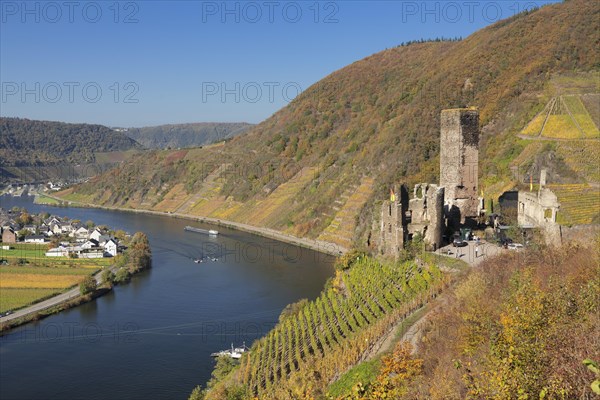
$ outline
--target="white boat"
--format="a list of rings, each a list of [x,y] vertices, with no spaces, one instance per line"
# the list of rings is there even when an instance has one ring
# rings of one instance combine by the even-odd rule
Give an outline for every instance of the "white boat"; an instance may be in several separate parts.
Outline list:
[[[235,349],[232,342],[231,349],[219,351],[211,354],[212,357],[217,357],[226,356],[230,357],[234,359],[240,359],[245,352],[249,350],[246,346],[244,342],[242,347],[236,347]]]
[[[192,232],[208,234],[208,235],[215,236],[219,234],[219,232],[215,230],[207,230],[190,226],[185,226],[184,230]]]

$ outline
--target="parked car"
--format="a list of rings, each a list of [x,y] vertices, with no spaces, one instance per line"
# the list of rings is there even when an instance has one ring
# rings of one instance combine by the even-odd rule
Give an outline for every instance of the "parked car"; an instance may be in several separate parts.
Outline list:
[[[452,243],[454,247],[463,247],[468,245],[468,242],[464,240],[460,237],[459,236],[455,236]]]
[[[524,247],[523,244],[517,243],[511,243],[506,247],[510,250],[519,250],[523,248]]]

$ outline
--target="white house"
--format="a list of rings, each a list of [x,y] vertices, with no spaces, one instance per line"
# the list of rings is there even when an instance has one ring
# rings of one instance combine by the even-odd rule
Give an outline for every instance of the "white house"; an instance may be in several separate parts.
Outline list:
[[[48,257],[68,257],[68,250],[65,248],[61,246],[62,247],[52,248],[50,249],[44,254]]]
[[[62,234],[62,232],[60,224],[56,223],[54,223],[50,225],[50,226],[51,231],[55,234],[58,235]]]
[[[28,231],[32,234],[35,234],[36,232],[36,226],[34,225],[25,225],[23,228],[23,230],[27,230]]]
[[[79,255],[79,258],[103,258],[104,256],[104,252],[101,250],[91,250],[83,252],[82,251]]]
[[[116,242],[113,240],[111,239],[104,243],[104,251],[114,257],[115,256],[117,255],[118,250],[118,246]]]
[[[49,226],[56,225],[60,225],[61,221],[57,218],[55,217],[53,217],[46,221],[46,224]]]
[[[98,229],[94,229],[89,235],[89,239],[93,239],[97,241],[100,241],[100,236],[101,238],[102,234]]]
[[[103,247],[109,240],[113,240],[113,238],[111,236],[107,235],[101,235],[98,240],[100,246]],[[115,242],[116,244],[116,241]]]
[[[50,230],[48,226],[47,226],[44,225],[39,227],[39,233],[44,235],[48,237],[52,236],[53,234],[52,230]]]
[[[99,242],[93,239],[90,239],[81,245],[82,250],[83,249],[89,249],[98,248],[99,246]]]
[[[89,234],[89,230],[84,227],[80,227],[74,231],[73,234],[76,238],[88,238]]]
[[[61,232],[64,233],[69,233],[73,231],[74,229],[72,225],[70,224],[66,224],[64,223],[60,225]]]
[[[41,235],[33,235],[25,237],[25,243],[41,243],[41,244],[45,243],[45,236]]]

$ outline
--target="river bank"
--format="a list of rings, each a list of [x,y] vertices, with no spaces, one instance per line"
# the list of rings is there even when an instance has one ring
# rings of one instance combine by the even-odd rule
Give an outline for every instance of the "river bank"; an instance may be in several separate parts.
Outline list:
[[[88,220],[126,232],[143,232],[147,234],[152,250],[152,267],[138,274],[127,284],[114,286],[113,290],[95,300],[12,329],[0,337],[1,356],[0,371],[0,398],[21,399],[42,398],[79,399],[84,392],[90,400],[99,400],[116,396],[133,400],[186,398],[194,387],[209,380],[215,363],[209,354],[245,342],[248,346],[271,330],[285,306],[305,298],[312,300],[319,296],[325,282],[334,275],[333,256],[233,229],[217,228],[220,234],[215,237],[184,232],[185,225],[204,227],[199,223],[165,216],[87,208],[69,207],[57,209],[50,206],[33,204],[33,196],[15,197],[0,197],[4,209],[25,208],[32,212],[58,213],[71,219]],[[198,264],[193,260],[209,256],[218,260]],[[65,373],[72,378],[65,382]]]
[[[68,200],[64,199],[60,197],[45,193],[44,196],[54,199],[61,202],[66,202],[69,206],[94,208],[112,211],[119,211],[136,213],[141,214],[157,215],[188,220],[237,230],[261,236],[327,254],[338,256],[347,253],[349,249],[333,243],[312,239],[300,238],[269,228],[263,228],[237,222],[224,220],[181,213],[165,212],[143,209],[135,209],[105,206]]]
[[[58,313],[81,305],[92,301],[106,294],[112,290],[112,287],[103,287],[98,289],[93,292],[84,295],[80,294],[78,286],[66,292],[16,311],[16,312],[7,316],[0,318],[0,336],[11,330],[27,323],[40,320]]]

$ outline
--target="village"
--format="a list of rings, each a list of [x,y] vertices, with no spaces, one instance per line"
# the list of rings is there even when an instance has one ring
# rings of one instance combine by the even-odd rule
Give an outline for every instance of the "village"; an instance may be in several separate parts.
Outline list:
[[[2,235],[2,250],[11,250],[12,245],[23,243],[27,244],[48,245],[45,257],[63,257],[88,259],[95,258],[115,257],[127,248],[120,244],[120,240],[105,227],[94,225],[92,221],[82,222],[78,220],[71,220],[47,214],[30,215],[26,210],[15,208],[11,210],[0,209],[0,227]]]

